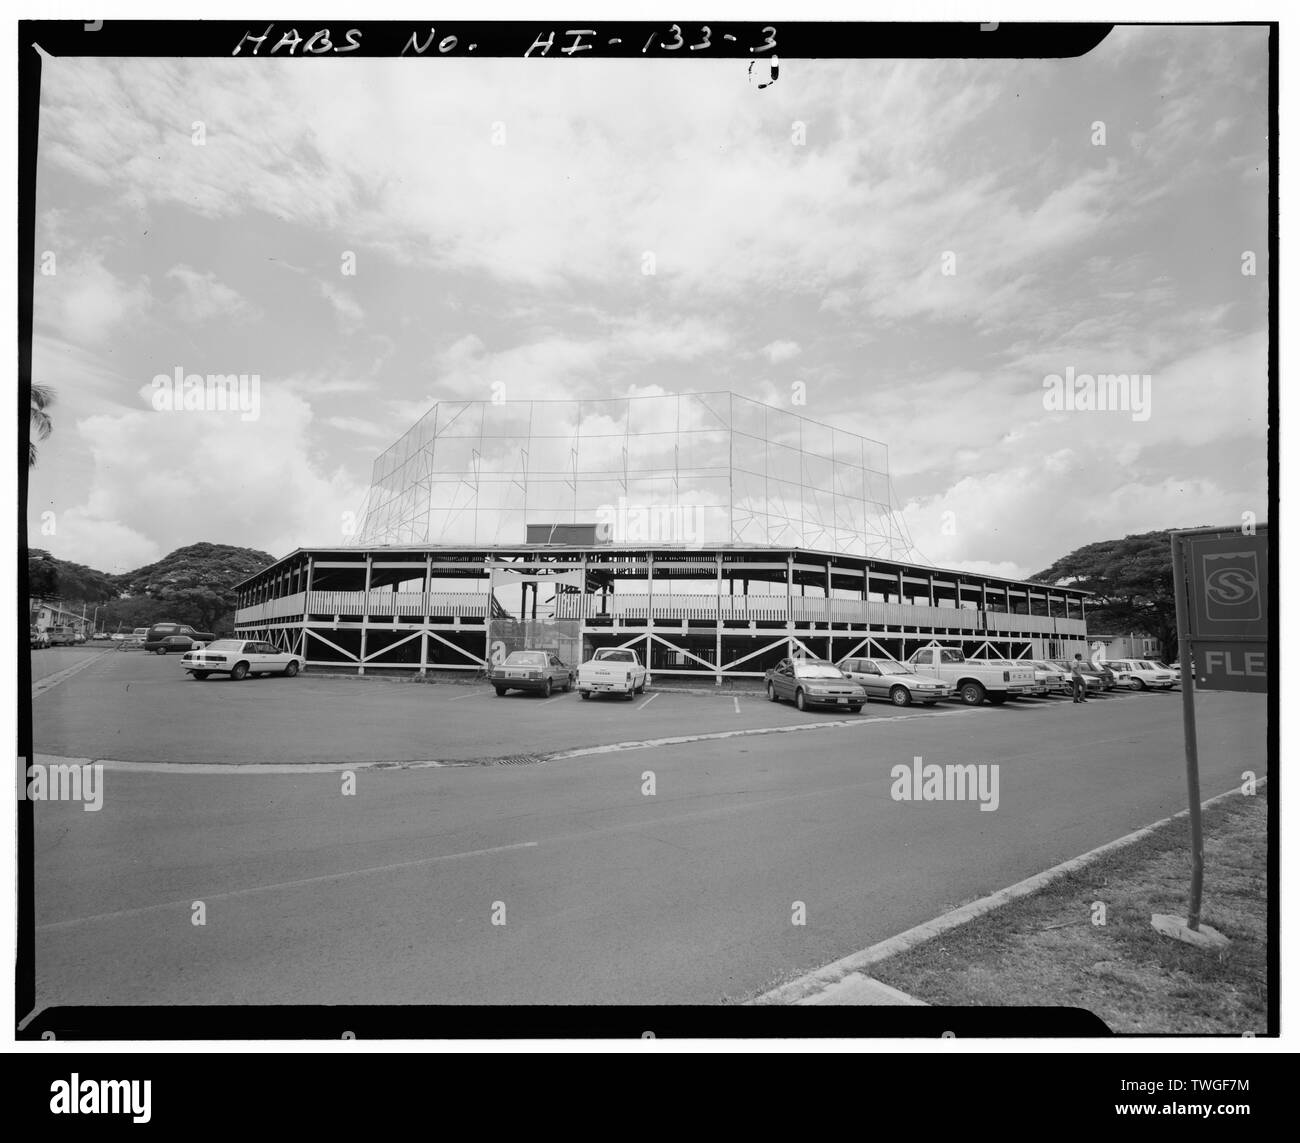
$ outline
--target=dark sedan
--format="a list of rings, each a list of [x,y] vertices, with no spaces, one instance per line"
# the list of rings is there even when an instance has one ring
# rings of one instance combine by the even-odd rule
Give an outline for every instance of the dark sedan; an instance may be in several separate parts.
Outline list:
[[[488,677],[498,696],[505,696],[509,690],[530,691],[549,697],[554,689],[571,691],[574,683],[574,671],[553,653],[539,650],[512,652],[499,664],[490,669]]]
[[[867,697],[865,690],[829,661],[809,659],[786,659],[766,672],[766,693],[769,700],[774,702],[790,698],[801,711],[816,705],[843,707],[854,713],[859,713]]]

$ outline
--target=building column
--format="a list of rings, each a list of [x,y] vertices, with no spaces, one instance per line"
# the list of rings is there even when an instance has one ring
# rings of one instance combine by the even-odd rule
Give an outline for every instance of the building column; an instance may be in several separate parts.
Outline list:
[[[787,560],[786,598],[787,606],[786,620],[787,634],[787,657],[791,657],[793,653],[793,639],[791,631],[793,623],[792,609],[793,587],[793,553],[787,553]]]
[[[304,595],[303,606],[300,651],[305,665],[308,645],[307,643],[308,619],[310,612],[310,598],[312,581],[314,572],[314,555],[308,555],[303,591]]]
[[[358,667],[358,674],[365,675],[365,659],[367,647],[367,636],[369,621],[369,598],[371,586],[373,557],[371,553],[366,553],[366,559],[363,598],[362,621]]]
[[[644,663],[646,670],[650,671],[652,643],[651,633],[655,625],[653,614],[654,552],[646,551],[647,580],[647,624],[645,642]]]
[[[716,581],[715,594],[717,603],[715,609],[715,686],[720,687],[722,682],[721,665],[722,632],[723,622],[721,615],[721,586],[723,561],[721,553],[716,553]]]

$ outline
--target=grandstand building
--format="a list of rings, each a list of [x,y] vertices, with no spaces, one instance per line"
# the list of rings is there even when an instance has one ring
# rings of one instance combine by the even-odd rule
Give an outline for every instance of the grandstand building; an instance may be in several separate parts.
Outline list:
[[[726,392],[583,401],[440,402],[378,459],[358,532],[347,545],[296,550],[239,585],[236,632],[302,653],[307,666],[368,672],[478,672],[513,649],[545,647],[576,663],[605,645],[639,649],[654,674],[705,678],[754,677],[790,653],[829,658],[874,654],[902,658],[930,642],[961,648],[972,658],[1061,657],[1086,650],[1086,592],[930,566],[916,560],[902,520],[892,507],[887,448],[879,442]]]

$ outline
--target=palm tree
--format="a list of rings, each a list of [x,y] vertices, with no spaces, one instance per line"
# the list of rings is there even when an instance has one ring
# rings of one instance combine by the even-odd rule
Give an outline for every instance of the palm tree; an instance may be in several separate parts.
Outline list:
[[[52,431],[52,420],[46,410],[54,403],[54,390],[49,386],[32,383],[30,390],[30,422],[31,436],[43,440],[47,439]],[[37,451],[35,443],[29,439],[29,468],[36,463]]]

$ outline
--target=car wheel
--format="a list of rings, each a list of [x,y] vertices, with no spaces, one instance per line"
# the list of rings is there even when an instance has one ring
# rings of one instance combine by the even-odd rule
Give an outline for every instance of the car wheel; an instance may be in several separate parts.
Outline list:
[[[299,664],[295,661],[291,661],[286,667],[284,673],[285,677],[295,677],[299,671]]]
[[[772,702],[777,702],[778,700],[774,685],[770,682],[768,682],[766,692],[768,700]]]
[[[807,709],[804,691],[801,688],[796,690],[795,695],[795,703],[797,710],[804,711]]]
[[[240,681],[246,678],[249,672],[248,664],[245,662],[240,662],[235,665],[231,672],[230,676],[232,681]]]
[[[191,678],[199,681],[206,680],[209,676],[209,672],[205,671],[195,671],[191,672]]]
[[[507,692],[507,688],[502,687],[494,687],[495,692],[498,697],[505,697]]]
[[[862,711],[862,704],[850,704],[848,708],[851,713],[858,714]]]
[[[545,684],[542,692],[543,698],[548,698],[551,696],[553,687],[552,680],[548,677],[545,682]]]
[[[1128,686],[1131,690],[1141,690],[1145,689],[1145,684],[1140,678],[1133,678],[1129,680]]]
[[[167,651],[166,647],[159,647],[154,650],[154,654],[161,656],[166,655]]]
[[[890,698],[892,703],[897,706],[908,706],[912,701],[910,692],[906,686],[899,685],[892,688],[890,692]]]
[[[582,700],[588,700],[592,697],[589,691],[580,691],[580,696]]]
[[[644,682],[635,688],[635,694],[639,695],[643,693],[645,688]]]
[[[959,691],[963,704],[974,706],[979,705],[984,701],[986,694],[984,687],[978,682],[972,681],[962,685]]]

